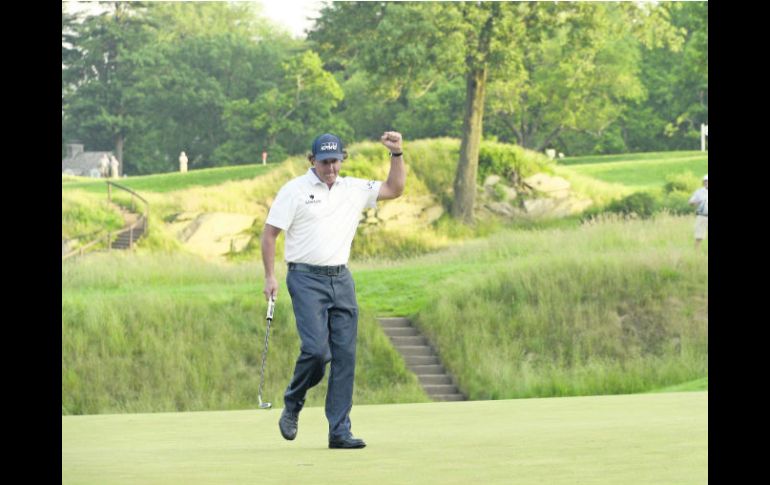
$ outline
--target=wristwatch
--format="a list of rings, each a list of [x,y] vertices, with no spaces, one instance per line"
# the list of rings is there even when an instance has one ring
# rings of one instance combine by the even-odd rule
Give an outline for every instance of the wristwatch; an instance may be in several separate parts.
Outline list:
[[[403,151],[398,153],[390,152],[390,156],[392,157],[396,157],[401,156],[403,155]]]

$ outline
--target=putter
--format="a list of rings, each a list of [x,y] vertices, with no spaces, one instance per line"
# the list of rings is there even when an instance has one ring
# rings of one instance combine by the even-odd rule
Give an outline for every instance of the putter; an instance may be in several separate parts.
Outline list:
[[[264,373],[269,340],[270,328],[273,317],[275,302],[274,298],[271,296],[268,303],[266,319],[267,321],[267,325],[264,348],[262,356],[261,371],[260,382],[258,391],[259,407],[261,409],[270,409],[273,405],[269,402],[263,402],[262,397],[262,390],[264,382]]]

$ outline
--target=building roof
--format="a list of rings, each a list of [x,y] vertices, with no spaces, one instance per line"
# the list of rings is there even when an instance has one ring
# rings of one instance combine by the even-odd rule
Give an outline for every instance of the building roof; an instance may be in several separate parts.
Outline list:
[[[101,168],[100,163],[101,159],[105,156],[108,164],[114,156],[108,151],[102,151],[100,152],[81,152],[70,158],[66,158],[62,160],[62,172],[68,169],[77,175],[79,174],[86,175],[93,169],[99,170]]]

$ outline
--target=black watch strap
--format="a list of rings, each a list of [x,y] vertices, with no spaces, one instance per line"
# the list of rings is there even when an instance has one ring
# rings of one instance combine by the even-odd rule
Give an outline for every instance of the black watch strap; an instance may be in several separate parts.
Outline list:
[[[403,156],[403,152],[396,153],[392,152],[390,152],[390,156],[393,157]]]

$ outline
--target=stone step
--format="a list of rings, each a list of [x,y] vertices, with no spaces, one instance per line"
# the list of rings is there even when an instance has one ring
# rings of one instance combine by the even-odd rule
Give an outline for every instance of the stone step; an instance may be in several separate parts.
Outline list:
[[[118,240],[125,240],[127,241],[131,239],[131,235],[127,234],[121,234],[115,239]],[[133,240],[136,240],[140,238],[143,234],[140,232],[135,232],[133,235]]]
[[[405,362],[408,366],[421,365],[440,364],[439,358],[435,355],[421,356],[411,355],[409,356],[403,356]]]
[[[465,397],[461,394],[455,393],[456,394],[436,395],[429,396],[435,401],[466,401]]]
[[[402,346],[396,345],[396,349],[405,357],[408,356],[431,356],[435,354],[431,348],[426,345],[418,346]]]
[[[450,384],[453,384],[452,380],[450,376],[446,374],[439,374],[431,375],[423,374],[418,376],[419,381],[424,385]]]
[[[393,343],[396,347],[417,346],[428,346],[429,342],[425,337],[420,335],[414,336],[400,336],[390,337]]]
[[[408,368],[417,375],[421,385],[429,397],[435,401],[464,401],[465,398],[455,385],[451,376],[447,374],[445,369],[441,363],[439,357],[430,345],[430,341],[420,333],[419,329],[411,325],[410,319],[402,318],[380,318],[378,320],[384,332],[389,338],[396,349],[402,356]]]
[[[439,395],[457,394],[458,392],[457,388],[452,384],[428,384],[422,386],[430,396]]]
[[[420,334],[418,330],[412,327],[394,327],[390,328],[385,328],[383,329],[385,333],[388,337],[411,336],[419,336]]]
[[[394,318],[382,318],[378,319],[380,323],[383,328],[404,328],[402,327],[413,328],[409,320],[405,318],[398,318],[392,317]]]
[[[428,365],[417,365],[409,366],[409,369],[419,376],[422,375],[429,375],[444,374],[445,370],[443,366],[439,364],[430,364]]]

